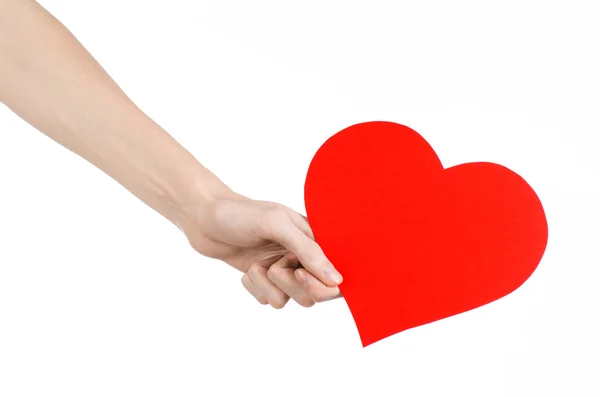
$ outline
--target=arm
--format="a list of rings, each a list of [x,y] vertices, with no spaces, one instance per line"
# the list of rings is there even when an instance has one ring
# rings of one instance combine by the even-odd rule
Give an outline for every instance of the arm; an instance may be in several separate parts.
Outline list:
[[[4,10],[0,13],[0,100],[28,122],[54,140],[90,162],[113,178],[147,204],[174,223],[179,223],[177,207],[188,201],[205,201],[221,195],[229,194],[230,190],[214,175],[197,161],[167,133],[137,108],[64,26],[33,0],[0,0]]]
[[[306,218],[279,204],[251,200],[232,191],[135,105],[64,26],[33,0],[0,0],[0,101],[38,130],[96,166],[182,230],[194,248],[203,255],[221,260],[244,272],[243,285],[262,303],[282,308],[290,297],[305,306],[340,296],[337,286],[342,279],[314,240]]]

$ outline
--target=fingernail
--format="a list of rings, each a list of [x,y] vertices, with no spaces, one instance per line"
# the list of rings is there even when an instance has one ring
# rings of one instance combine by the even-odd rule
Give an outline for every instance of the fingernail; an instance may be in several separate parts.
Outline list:
[[[297,276],[300,282],[303,282],[301,283],[306,284],[307,280],[305,275],[302,271],[298,271],[300,272],[297,272]]]
[[[329,270],[325,271],[325,277],[332,282],[338,284],[342,282],[343,280],[341,274],[334,269]]]

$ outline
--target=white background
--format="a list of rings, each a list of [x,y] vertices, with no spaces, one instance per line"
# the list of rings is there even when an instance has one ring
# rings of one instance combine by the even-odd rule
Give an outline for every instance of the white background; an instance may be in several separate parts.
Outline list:
[[[546,255],[534,275],[517,292],[483,308],[401,333],[363,349],[347,306],[342,299],[305,309],[291,302],[283,311],[261,306],[241,287],[241,274],[224,264],[201,257],[192,250],[178,230],[97,169],[39,133],[2,107],[0,116],[0,396],[335,396],[356,393],[362,396],[600,396],[600,251],[600,162],[599,158],[600,108],[600,4],[597,0],[399,1],[320,1],[46,0],[41,3],[67,25],[138,105],[235,190],[254,198],[278,201],[304,213],[303,186],[307,167],[318,147],[337,131],[357,122],[379,120],[399,122],[417,130],[430,142],[446,166],[472,161],[497,161],[522,175],[537,191],[546,209],[551,234]]]

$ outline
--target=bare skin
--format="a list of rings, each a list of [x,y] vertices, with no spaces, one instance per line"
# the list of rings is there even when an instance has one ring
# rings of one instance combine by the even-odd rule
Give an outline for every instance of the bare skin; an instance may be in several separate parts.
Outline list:
[[[343,280],[316,242],[306,218],[287,207],[277,203],[253,200],[233,191],[133,103],[96,61],[64,26],[34,0],[0,0],[0,101],[35,128],[100,169],[180,229],[198,253],[227,263],[243,273],[242,284],[261,304],[269,304],[275,308],[283,308],[291,298],[304,307],[340,297],[339,285]]]

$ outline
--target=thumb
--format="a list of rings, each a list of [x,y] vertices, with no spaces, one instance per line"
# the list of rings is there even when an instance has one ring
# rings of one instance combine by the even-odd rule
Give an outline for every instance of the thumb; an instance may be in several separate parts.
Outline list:
[[[299,229],[307,236],[313,240],[316,240],[314,234],[306,216],[300,214],[291,209],[285,208],[287,213],[290,218]]]

